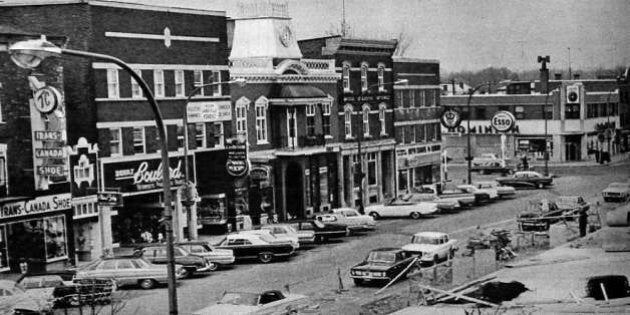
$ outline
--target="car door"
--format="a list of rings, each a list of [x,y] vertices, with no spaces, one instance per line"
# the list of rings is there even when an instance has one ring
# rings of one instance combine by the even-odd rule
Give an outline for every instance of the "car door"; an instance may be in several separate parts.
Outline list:
[[[117,276],[116,280],[118,285],[126,285],[135,284],[136,280],[139,275],[139,271],[136,265],[133,264],[131,260],[121,259],[117,261],[116,268],[116,272]]]
[[[108,259],[101,262],[101,264],[96,267],[93,272],[90,273],[90,278],[95,279],[113,279],[118,282],[119,281],[119,277],[116,271],[116,260],[112,259]]]

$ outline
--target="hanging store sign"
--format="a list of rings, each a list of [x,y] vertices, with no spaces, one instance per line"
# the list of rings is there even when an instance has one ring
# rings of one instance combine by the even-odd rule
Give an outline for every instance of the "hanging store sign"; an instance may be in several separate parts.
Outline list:
[[[444,111],[440,119],[442,125],[446,128],[457,128],[460,124],[462,120],[460,113],[452,109],[449,109]]]
[[[73,148],[70,148],[69,160],[71,172],[70,171],[71,181],[71,190],[73,197],[85,196],[93,194],[97,188],[97,183],[96,168],[98,156],[98,148],[96,144],[91,144],[87,142],[86,138],[81,137]]]
[[[197,102],[188,104],[187,113],[187,118],[189,123],[206,122],[229,121],[231,120],[231,106],[230,101],[222,101],[220,102]]]
[[[512,113],[507,111],[497,111],[491,119],[491,125],[496,131],[501,132],[507,132],[513,129],[516,123],[516,119]]]
[[[39,89],[34,92],[34,102],[35,108],[43,114],[48,114],[55,110],[62,100],[61,92],[55,88],[51,86],[46,86]]]
[[[0,219],[24,216],[34,214],[50,212],[72,208],[71,193],[65,193],[63,194],[41,196],[34,199],[16,202],[5,203],[0,205]]]
[[[228,174],[234,177],[240,177],[246,175],[248,171],[248,164],[246,144],[226,144],[226,148],[228,153],[226,164],[226,170]]]
[[[103,175],[104,187],[114,187],[120,189],[121,192],[139,192],[162,188],[163,170],[163,166],[160,158],[156,159],[135,161],[128,161],[104,164],[103,169]],[[173,157],[169,159],[169,165],[171,185],[176,186],[184,184],[183,161],[184,157]],[[193,165],[192,157],[189,157],[189,165]]]

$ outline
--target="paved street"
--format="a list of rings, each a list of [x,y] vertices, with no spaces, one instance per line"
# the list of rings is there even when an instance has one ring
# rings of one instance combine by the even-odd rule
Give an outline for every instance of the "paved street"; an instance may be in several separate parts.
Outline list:
[[[263,265],[255,263],[238,264],[232,268],[180,282],[178,289],[180,313],[185,314],[217,301],[225,290],[239,290],[252,291],[289,288],[291,292],[309,295],[319,305],[323,314],[358,314],[360,305],[377,298],[374,294],[379,287],[355,287],[348,276],[350,267],[364,258],[369,249],[384,246],[401,246],[408,242],[412,234],[418,231],[429,230],[445,231],[452,233],[452,237],[464,241],[468,236],[467,232],[479,225],[486,227],[496,224],[507,227],[515,227],[512,220],[518,212],[527,207],[529,201],[569,194],[585,196],[593,205],[599,200],[599,192],[611,181],[625,181],[630,175],[627,161],[608,166],[596,166],[553,169],[560,177],[556,178],[554,187],[547,190],[518,190],[516,199],[499,201],[485,206],[450,214],[444,214],[416,221],[406,219],[380,220],[377,231],[347,238],[342,241],[299,251],[297,255],[287,261]],[[167,291],[166,287],[148,291],[133,289],[124,290],[122,294],[128,298],[122,314],[152,314],[165,313],[168,308]],[[465,282],[472,276],[470,259],[457,254],[454,266],[453,285]],[[495,266],[492,255],[477,256],[476,276],[494,271]],[[338,286],[337,271],[338,267],[341,271],[344,288],[349,290],[340,294],[334,293]],[[408,290],[408,281],[400,281],[386,292]],[[457,166],[451,169],[452,177],[465,178],[465,168]],[[494,178],[494,175],[480,176],[474,173],[473,180]]]

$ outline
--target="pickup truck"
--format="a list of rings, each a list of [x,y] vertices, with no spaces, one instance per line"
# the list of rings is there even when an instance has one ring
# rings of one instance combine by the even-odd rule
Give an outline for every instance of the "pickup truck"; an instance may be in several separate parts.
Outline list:
[[[476,199],[474,194],[463,191],[458,189],[456,190],[444,190],[439,194],[436,189],[435,185],[424,185],[419,188],[415,188],[415,192],[421,194],[426,194],[436,196],[442,199],[453,199],[458,201],[461,207],[470,207],[475,205]]]

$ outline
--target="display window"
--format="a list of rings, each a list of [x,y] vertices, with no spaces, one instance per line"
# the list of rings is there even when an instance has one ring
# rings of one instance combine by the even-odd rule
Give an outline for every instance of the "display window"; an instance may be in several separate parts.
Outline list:
[[[3,224],[1,227],[0,225],[0,271],[4,271],[8,270],[9,267],[8,262],[8,252],[7,243],[6,232],[6,228]]]
[[[6,225],[6,235],[11,241],[8,247],[8,251],[13,259],[34,259],[48,262],[63,259],[67,259],[66,228],[65,217],[62,215],[57,216],[20,221]]]

